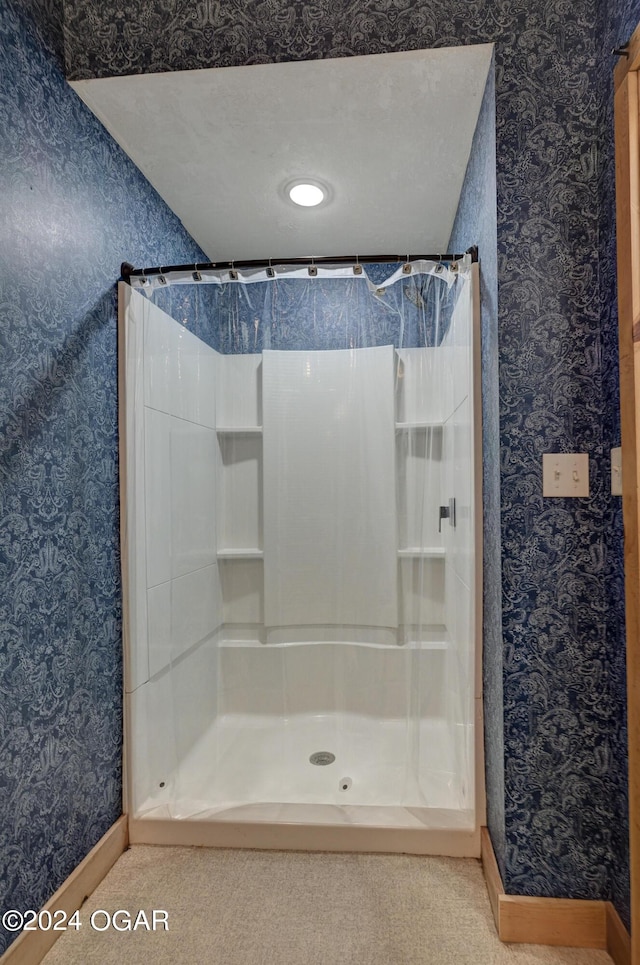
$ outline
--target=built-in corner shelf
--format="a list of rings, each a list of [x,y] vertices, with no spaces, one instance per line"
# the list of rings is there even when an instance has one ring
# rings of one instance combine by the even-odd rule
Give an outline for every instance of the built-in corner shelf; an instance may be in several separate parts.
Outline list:
[[[218,560],[263,560],[263,550],[255,548],[230,548],[226,549],[218,550],[217,555]]]
[[[240,426],[238,427],[216,427],[216,433],[220,436],[261,436],[263,431],[262,426]]]
[[[396,422],[395,425],[396,432],[407,432],[431,430],[442,429],[443,426],[443,422]]]
[[[445,555],[445,547],[409,547],[398,550],[398,557],[410,559],[413,558],[443,558]]]

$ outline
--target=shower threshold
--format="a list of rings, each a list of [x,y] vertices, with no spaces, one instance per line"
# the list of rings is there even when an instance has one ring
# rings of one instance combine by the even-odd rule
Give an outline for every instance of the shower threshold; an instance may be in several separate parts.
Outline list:
[[[273,716],[230,714],[219,718],[189,753],[173,775],[141,808],[131,821],[131,839],[138,842],[313,850],[367,850],[469,856],[479,855],[479,834],[473,811],[464,806],[459,781],[444,765],[463,751],[452,747],[452,736],[443,720],[426,719],[409,729],[406,721],[373,719],[362,715],[336,713],[328,715],[297,714],[285,719]],[[315,753],[335,755],[334,762],[316,767],[309,760]]]

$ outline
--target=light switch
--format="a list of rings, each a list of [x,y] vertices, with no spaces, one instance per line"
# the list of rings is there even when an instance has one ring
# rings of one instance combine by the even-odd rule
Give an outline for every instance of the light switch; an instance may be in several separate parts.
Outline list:
[[[549,453],[543,455],[543,496],[550,497],[580,497],[589,496],[589,456],[585,453]]]
[[[611,450],[611,494],[622,496],[622,464],[621,447],[617,447],[612,449]]]

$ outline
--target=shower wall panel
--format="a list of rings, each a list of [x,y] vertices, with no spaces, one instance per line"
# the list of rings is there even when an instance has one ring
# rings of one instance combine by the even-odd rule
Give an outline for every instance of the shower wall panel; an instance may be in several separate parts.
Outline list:
[[[121,285],[121,334],[127,346],[126,396],[139,404],[127,406],[126,551],[129,573],[129,650],[127,686],[132,727],[132,788],[134,809],[162,786],[171,795],[171,777],[177,765],[216,715],[216,633],[222,622],[222,602],[217,560],[216,504],[215,500],[217,465],[215,394],[217,353],[142,296]]]
[[[455,520],[449,519],[442,531],[447,563],[452,567],[454,573],[471,589],[473,582],[474,517],[473,484],[473,400],[471,396],[472,340],[471,284],[467,282],[462,288],[456,304],[450,328],[443,341],[442,350],[444,360],[443,369],[444,428],[443,439],[445,470],[442,495],[444,501],[455,498]]]
[[[154,612],[151,603],[162,593],[164,599],[163,610],[169,614],[171,643],[168,660],[161,661],[155,656],[158,640],[148,633],[149,661],[157,672],[217,629],[222,608],[215,603],[218,591],[215,497],[216,472],[215,403],[216,353],[154,305],[144,301],[135,307],[144,324],[144,440],[145,466],[142,472],[146,524],[148,613]]]
[[[458,739],[453,746],[456,757],[454,771],[464,776],[462,790],[467,807],[473,807],[474,787],[474,721],[481,721],[481,688],[476,631],[481,625],[479,610],[481,593],[477,567],[482,565],[475,555],[477,491],[481,484],[479,468],[474,465],[474,427],[473,382],[469,375],[474,371],[473,344],[472,285],[467,281],[459,294],[449,330],[441,347],[447,362],[442,370],[446,373],[443,385],[444,414],[443,439],[443,501],[451,508],[451,515],[443,527],[443,543],[445,550],[445,598],[444,611],[450,644],[446,656],[446,670],[443,683],[451,726],[458,731]]]
[[[442,362],[443,356],[441,348],[437,347],[404,347],[396,349],[397,359],[396,410],[397,418],[400,423],[440,423],[443,418],[443,382],[445,375]]]
[[[395,445],[394,350],[390,347],[324,352],[265,352],[263,358],[265,545],[265,621],[268,626],[344,625],[378,627],[398,627],[397,580],[397,539],[394,450]]]
[[[218,355],[216,393],[217,427],[222,429],[226,427],[243,429],[262,425],[262,354]]]

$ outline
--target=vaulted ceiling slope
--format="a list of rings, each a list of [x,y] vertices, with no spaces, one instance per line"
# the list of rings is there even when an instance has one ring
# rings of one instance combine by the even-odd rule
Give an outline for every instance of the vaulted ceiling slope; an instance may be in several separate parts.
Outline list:
[[[78,81],[71,85],[137,165],[212,260],[383,253],[413,254],[444,251],[452,228],[491,58],[492,44],[311,61],[175,72]],[[294,179],[316,179],[329,186],[329,200],[317,208],[298,208],[288,198],[283,188]]]

